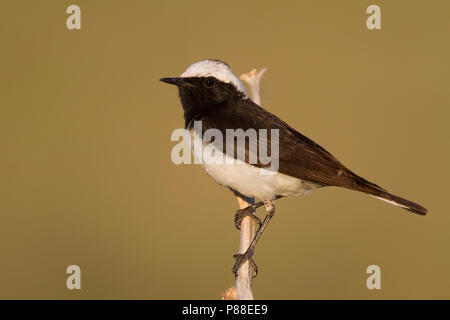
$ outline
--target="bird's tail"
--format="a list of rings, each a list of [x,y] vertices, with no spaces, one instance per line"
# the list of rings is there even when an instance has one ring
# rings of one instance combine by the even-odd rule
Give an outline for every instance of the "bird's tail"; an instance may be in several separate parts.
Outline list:
[[[421,206],[420,205],[406,199],[393,195],[389,193],[386,192],[382,195],[378,196],[372,195],[376,198],[389,203],[407,210],[416,214],[422,215],[426,215],[427,211],[427,209]]]
[[[413,202],[389,193],[385,190],[377,185],[366,180],[356,175],[355,176],[356,184],[353,188],[352,186],[351,189],[363,192],[373,196],[378,199],[399,207],[419,215],[426,215],[427,209]]]

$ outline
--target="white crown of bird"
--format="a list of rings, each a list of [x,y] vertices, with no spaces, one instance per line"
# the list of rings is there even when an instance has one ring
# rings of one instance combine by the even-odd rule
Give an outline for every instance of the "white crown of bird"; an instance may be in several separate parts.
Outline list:
[[[233,73],[229,65],[222,61],[218,60],[214,60],[208,59],[209,60],[204,60],[191,64],[180,76],[181,78],[196,77],[207,77],[211,76],[222,82],[231,84],[240,92],[244,95],[244,98],[247,98],[245,88],[241,81]]]

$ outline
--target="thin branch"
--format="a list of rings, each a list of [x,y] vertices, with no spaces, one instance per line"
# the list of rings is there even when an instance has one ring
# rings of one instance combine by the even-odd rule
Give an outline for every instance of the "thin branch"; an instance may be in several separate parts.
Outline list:
[[[237,273],[236,282],[236,286],[237,296],[238,300],[252,300],[254,299],[251,286],[251,282],[254,272],[251,267],[249,261],[246,261],[240,268]],[[241,254],[245,253],[256,233],[256,229],[257,227],[255,219],[247,215],[241,222],[240,237],[240,244],[239,253]],[[243,198],[236,196],[240,209],[247,207],[255,202],[254,198]]]
[[[222,300],[253,300],[254,298],[251,286],[251,282],[254,271],[252,269],[249,262],[247,260],[240,268],[237,273],[236,282],[236,287],[228,288],[222,295]],[[240,238],[240,246],[239,253],[245,253],[255,235],[257,228],[256,219],[248,216],[241,221]],[[247,73],[240,76],[241,80],[245,81],[249,86],[252,93],[252,98],[254,102],[261,106],[260,87],[260,82],[262,75],[266,72],[267,68],[263,68],[259,72],[255,69],[254,69]],[[255,198],[244,198],[236,196],[238,203],[239,209],[246,208],[255,202]]]
[[[260,81],[263,75],[267,70],[267,68],[260,69],[262,70],[257,71],[257,69],[253,69],[249,72],[240,76],[240,79],[246,82],[249,86],[251,90],[252,94],[251,96],[253,101],[260,106],[262,106],[261,102],[260,89]]]

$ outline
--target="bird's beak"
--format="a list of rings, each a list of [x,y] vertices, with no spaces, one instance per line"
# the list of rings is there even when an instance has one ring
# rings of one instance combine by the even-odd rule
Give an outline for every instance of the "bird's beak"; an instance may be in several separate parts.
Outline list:
[[[176,78],[161,78],[160,81],[170,84],[178,86],[182,85],[183,81],[182,78],[178,77],[174,77]]]

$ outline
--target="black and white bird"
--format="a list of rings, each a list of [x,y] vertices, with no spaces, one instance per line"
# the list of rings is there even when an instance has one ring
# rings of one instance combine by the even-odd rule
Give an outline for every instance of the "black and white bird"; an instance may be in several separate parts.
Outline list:
[[[261,174],[261,170],[266,170],[260,162],[252,163],[248,161],[249,148],[246,144],[246,159],[237,159],[237,152],[230,152],[217,149],[216,152],[223,152],[223,158],[235,157],[235,161],[220,163],[202,163],[204,170],[218,183],[231,189],[235,194],[258,198],[262,201],[236,213],[235,221],[238,228],[243,216],[250,214],[252,210],[264,204],[267,214],[250,246],[245,254],[239,255],[233,269],[235,273],[247,259],[257,269],[251,258],[257,241],[275,212],[273,201],[281,197],[303,195],[316,188],[328,186],[335,186],[363,192],[386,202],[420,215],[425,215],[427,210],[418,204],[391,194],[377,185],[357,175],[347,168],[332,155],[319,145],[297,131],[273,114],[267,111],[248,98],[243,84],[232,72],[229,65],[219,60],[204,60],[191,65],[178,77],[161,79],[161,81],[178,86],[182,106],[184,110],[185,127],[195,139],[198,133],[194,132],[194,121],[201,121],[203,132],[211,128],[220,130],[225,138],[227,129],[256,129],[278,129],[279,167],[276,173]]]

